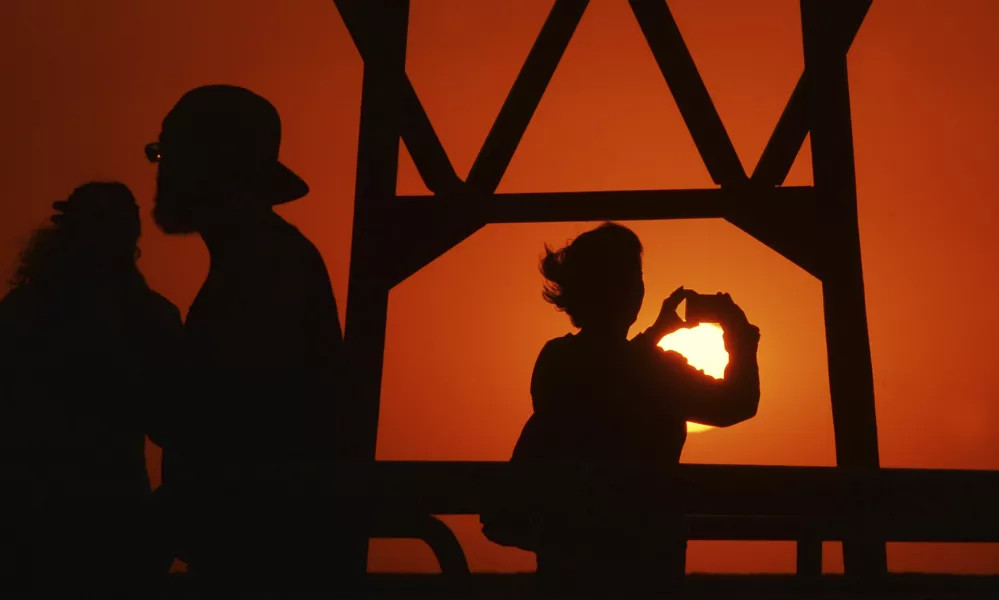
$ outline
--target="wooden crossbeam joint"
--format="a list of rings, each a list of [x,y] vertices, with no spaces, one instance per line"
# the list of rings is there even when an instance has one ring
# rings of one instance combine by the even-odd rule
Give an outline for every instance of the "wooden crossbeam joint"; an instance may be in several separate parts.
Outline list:
[[[553,7],[470,172],[467,186],[456,174],[410,82],[404,75],[398,82],[400,97],[400,132],[426,185],[436,196],[419,201],[424,214],[435,218],[417,217],[420,211],[402,210],[408,227],[399,228],[399,219],[388,218],[383,228],[386,239],[400,239],[408,250],[406,257],[380,256],[380,269],[384,271],[390,286],[402,281],[492,221],[463,208],[449,199],[482,197],[481,193],[495,190],[587,6],[587,0],[558,0]],[[661,0],[630,0],[630,4],[714,181],[731,189],[743,189],[749,181],[666,3]],[[815,276],[821,278],[820,252],[812,246],[823,246],[812,206],[797,207],[793,220],[781,208],[756,205],[725,215],[733,224]],[[771,182],[782,183],[807,131],[807,71],[803,73],[755,171],[752,187],[764,187]],[[371,59],[367,14],[374,5],[354,0],[335,0],[363,59]],[[863,0],[851,4],[853,11],[846,16],[841,34],[843,53],[849,47],[871,2]],[[446,218],[453,209],[458,218]],[[479,194],[468,193],[474,188]]]
[[[395,207],[399,211],[388,225],[408,250],[404,255],[385,257],[389,285],[398,284],[486,225],[478,207],[462,206],[461,202],[484,202],[498,186],[588,4],[588,0],[556,0],[491,129],[471,168],[466,182],[437,193],[434,198],[408,201],[421,203],[411,207]]]
[[[786,178],[810,130],[809,104],[810,100],[810,86],[807,67],[800,76],[776,126],[772,133],[751,177],[754,184],[765,186],[782,185]],[[836,7],[845,11],[841,21],[841,27],[834,32],[834,39],[837,53],[841,52],[845,55],[849,50],[862,24],[873,0],[855,0],[841,4]]]
[[[460,188],[462,183],[430,121],[408,76],[403,72],[394,82],[394,92],[399,95],[400,112],[399,119],[399,132],[426,187],[435,194],[450,193]],[[377,3],[370,0],[333,0],[364,63],[377,59],[375,55],[383,50],[379,45],[371,43],[374,20],[378,18]]]

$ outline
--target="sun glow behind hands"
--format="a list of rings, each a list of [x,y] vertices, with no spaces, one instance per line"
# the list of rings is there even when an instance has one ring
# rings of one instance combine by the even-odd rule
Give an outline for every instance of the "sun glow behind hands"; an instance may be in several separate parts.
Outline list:
[[[676,351],[685,357],[690,365],[717,379],[723,378],[729,357],[724,345],[723,332],[720,326],[709,323],[702,323],[690,328],[680,329],[662,338],[657,346],[667,351]],[[688,433],[692,433],[710,430],[711,426],[688,422],[687,427]]]

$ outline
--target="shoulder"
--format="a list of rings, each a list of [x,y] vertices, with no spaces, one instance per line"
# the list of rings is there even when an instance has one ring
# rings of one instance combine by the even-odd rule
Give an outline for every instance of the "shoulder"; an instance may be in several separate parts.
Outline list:
[[[320,280],[328,282],[329,278],[326,265],[321,253],[311,240],[307,237],[295,226],[281,219],[278,230],[279,230],[278,240],[285,260],[289,261],[292,272],[297,276],[305,279]]]
[[[314,257],[319,255],[318,250],[308,237],[303,234],[299,228],[279,216],[273,223],[269,231],[268,240],[275,242],[280,245],[281,249],[286,252],[297,255],[301,257],[306,256]]]
[[[549,340],[542,348],[535,363],[531,377],[530,388],[534,412],[545,412],[551,409],[553,405],[558,405],[557,396],[554,392],[562,378],[561,374],[571,361],[567,359],[568,349],[572,347],[574,335],[569,334],[565,336]]]
[[[535,363],[532,379],[536,382],[551,373],[558,370],[563,365],[572,361],[569,357],[575,344],[575,336],[568,334],[567,335],[549,340],[542,348]]]
[[[539,353],[539,362],[543,359],[552,359],[565,354],[571,350],[575,344],[575,336],[571,333],[560,337],[552,339],[546,342]]]
[[[31,315],[44,311],[43,306],[52,303],[52,297],[27,287],[18,287],[10,290],[0,301],[0,320],[6,328],[16,325],[24,325]]]
[[[18,310],[27,305],[27,298],[29,294],[28,289],[21,287],[17,287],[9,290],[0,300],[0,310],[5,314],[12,311]]]
[[[5,332],[13,330],[15,326],[23,324],[25,316],[31,305],[27,290],[23,288],[13,288],[0,301],[0,328]]]

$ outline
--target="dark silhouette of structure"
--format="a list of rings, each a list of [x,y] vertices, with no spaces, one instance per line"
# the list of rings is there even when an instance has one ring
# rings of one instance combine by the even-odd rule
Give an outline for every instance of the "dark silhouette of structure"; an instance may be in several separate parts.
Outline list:
[[[26,587],[40,597],[107,596],[145,597],[156,575],[165,576],[169,564],[157,559],[158,528],[151,514],[151,494],[144,456],[145,435],[162,444],[162,398],[157,395],[157,385],[172,375],[169,360],[174,355],[181,330],[180,314],[172,304],[149,288],[136,265],[139,218],[136,202],[125,184],[99,182],[81,186],[65,201],[56,202],[52,225],[38,230],[24,251],[10,291],[0,302],[0,339],[4,388],[0,400],[0,464],[3,468],[4,524],[17,546],[18,587]]]
[[[278,160],[281,127],[278,112],[267,100],[243,88],[214,84],[186,93],[164,119],[159,140],[146,148],[148,158],[159,165],[154,220],[167,233],[199,233],[210,253],[210,271],[188,314],[184,332],[182,383],[174,387],[177,417],[164,447],[163,505],[174,520],[175,550],[209,586],[274,586],[287,592],[297,586],[315,593],[332,580],[338,562],[330,557],[337,539],[329,532],[329,509],[313,494],[328,477],[341,437],[330,409],[340,398],[342,340],[336,304],[323,259],[308,239],[274,212],[272,206],[304,197],[309,187]]]
[[[801,0],[805,69],[752,175],[744,171],[665,0],[630,0],[630,5],[717,189],[517,194],[494,193],[586,7],[586,0],[556,0],[465,181],[456,174],[405,72],[408,2],[375,3],[356,0],[334,0],[364,62],[361,117],[349,293],[345,340],[353,381],[353,402],[342,406],[344,420],[356,424],[350,439],[350,456],[361,462],[374,459],[389,290],[488,223],[604,220],[724,218],[822,281],[837,464],[853,473],[876,473],[879,465],[871,359],[867,327],[858,225],[846,54],[870,6],[872,0]],[[876,529],[856,526],[843,533],[846,571],[849,575],[874,576],[886,573],[885,544]],[[432,197],[399,197],[395,194],[399,139],[403,139]],[[782,184],[802,144],[810,133],[814,186],[788,187]],[[813,571],[819,551],[812,542],[799,544],[799,565]],[[355,568],[363,569],[365,549],[359,545],[352,560]]]
[[[695,323],[680,321],[676,311],[681,301],[697,296],[680,287],[664,301],[659,317],[651,327],[629,340],[628,331],[637,318],[645,293],[642,272],[642,246],[636,234],[621,225],[606,223],[556,251],[548,249],[540,267],[547,282],[542,296],[567,315],[581,331],[548,341],[537,359],[531,383],[534,413],[527,422],[513,452],[512,463],[518,465],[547,463],[556,468],[570,462],[620,461],[658,465],[678,465],[689,420],[725,428],[755,416],[760,397],[759,374],[755,357],[760,333],[726,294],[711,298],[730,357],[724,379],[716,379],[690,366],[680,354],[660,350],[656,344],[667,334]],[[633,591],[680,585],[684,577],[686,544],[685,515],[678,511],[632,511],[611,520],[599,509],[590,508],[584,495],[572,504],[550,507],[548,514],[519,516],[508,526],[499,518],[482,515],[483,531],[497,542],[508,543],[526,523],[536,522],[515,545],[536,551],[538,577],[548,586],[586,591],[601,588],[622,593],[628,584]]]

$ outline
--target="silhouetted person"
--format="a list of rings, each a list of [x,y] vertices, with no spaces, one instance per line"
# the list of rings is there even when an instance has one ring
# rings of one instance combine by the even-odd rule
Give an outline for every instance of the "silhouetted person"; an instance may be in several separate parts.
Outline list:
[[[723,379],[717,380],[690,366],[682,356],[656,347],[663,336],[685,326],[675,310],[690,293],[680,287],[665,302],[654,326],[629,340],[626,335],[636,319],[644,297],[641,242],[630,229],[609,223],[582,234],[562,250],[547,250],[540,269],[547,281],[543,297],[568,316],[581,331],[548,341],[537,359],[531,383],[534,412],[525,426],[511,459],[515,463],[594,461],[622,461],[678,464],[685,439],[687,420],[724,428],[755,416],[760,397],[756,353],[760,333],[726,294],[723,298],[720,319],[730,360]],[[482,518],[487,536],[536,551],[539,580],[551,588],[573,588],[577,591],[620,590],[627,585],[649,590],[679,584],[684,576],[686,540],[682,516],[633,513],[585,517],[585,499],[577,506],[560,507],[530,530],[516,531],[518,517],[503,515]]]
[[[148,597],[158,567],[165,577],[167,564],[155,562],[150,544],[157,538],[149,518],[150,487],[144,458],[145,434],[159,442],[156,393],[181,332],[180,314],[172,304],[148,287],[136,264],[140,226],[137,206],[129,189],[121,183],[89,183],[76,189],[67,201],[56,202],[52,225],[38,230],[24,250],[9,293],[0,302],[0,346],[3,392],[0,396],[0,439],[5,521],[14,521],[23,580],[38,597],[120,597]]]
[[[186,383],[177,406],[181,423],[164,452],[164,489],[179,517],[178,553],[207,581],[230,587],[263,585],[267,578],[286,591],[288,585],[319,585],[310,578],[334,579],[335,559],[329,556],[336,537],[323,523],[333,509],[308,492],[327,478],[324,468],[336,458],[337,436],[331,408],[340,398],[342,339],[335,299],[323,259],[310,241],[273,211],[273,207],[305,196],[310,188],[278,160],[281,126],[277,110],[264,98],[238,86],[214,85],[189,90],[165,117],[158,141],[146,147],[147,157],[158,165],[154,220],[168,234],[199,234],[210,254],[210,270],[186,317],[184,348]]]

